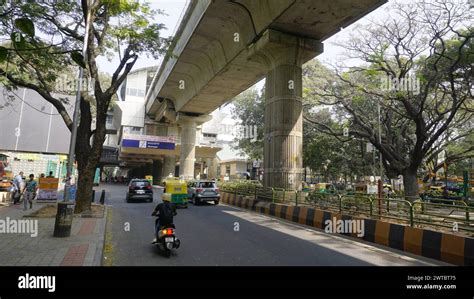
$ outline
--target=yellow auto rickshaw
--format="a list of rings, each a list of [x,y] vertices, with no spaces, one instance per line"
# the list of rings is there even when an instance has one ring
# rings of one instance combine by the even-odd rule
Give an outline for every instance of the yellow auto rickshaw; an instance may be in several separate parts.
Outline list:
[[[164,180],[163,184],[165,188],[163,198],[168,198],[170,202],[175,204],[178,207],[182,207],[187,208],[188,201],[187,186],[187,181],[174,177],[169,177]]]

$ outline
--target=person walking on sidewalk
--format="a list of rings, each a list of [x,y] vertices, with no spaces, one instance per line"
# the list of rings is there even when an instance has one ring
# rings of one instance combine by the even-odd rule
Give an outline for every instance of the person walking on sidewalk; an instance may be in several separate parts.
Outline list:
[[[34,179],[34,174],[30,174],[29,176],[29,180],[26,183],[25,191],[24,206],[24,210],[27,210],[27,205],[29,201],[30,204],[30,209],[32,209],[33,201],[36,196],[36,194],[38,187],[37,183]]]
[[[14,205],[20,202],[21,195],[23,190],[22,191],[23,177],[23,173],[21,170],[18,175],[14,177],[13,184],[14,189],[13,192],[13,203]]]

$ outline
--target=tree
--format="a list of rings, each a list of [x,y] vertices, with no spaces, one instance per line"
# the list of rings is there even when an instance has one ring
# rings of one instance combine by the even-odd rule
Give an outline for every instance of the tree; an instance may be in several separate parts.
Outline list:
[[[240,126],[242,127],[244,134],[240,134],[234,138],[235,145],[234,147],[247,155],[251,160],[261,160],[263,157],[263,145],[265,105],[264,94],[264,90],[259,94],[257,88],[252,88],[243,92],[234,99],[233,104],[234,106],[231,110],[233,118],[240,120]],[[257,133],[255,137],[255,132]]]
[[[9,47],[0,48],[0,81],[8,88],[24,87],[34,90],[55,107],[69,129],[72,130],[73,121],[64,106],[65,98],[55,95],[57,79],[65,71],[71,71],[76,64],[83,68],[87,82],[91,82],[92,90],[82,90],[80,100],[80,116],[75,147],[77,165],[79,174],[75,213],[90,210],[90,206],[95,168],[99,161],[106,133],[106,114],[113,97],[141,54],[151,55],[156,58],[163,54],[169,42],[160,36],[160,30],[164,28],[164,24],[153,24],[152,19],[163,12],[157,10],[152,10],[148,3],[129,0],[81,0],[83,1],[37,2],[9,2],[8,6],[4,5],[0,20],[2,24],[0,35],[11,37]],[[99,56],[112,56],[118,52],[121,59],[110,80],[105,80],[100,74],[97,62]],[[86,53],[86,58],[81,55],[85,36],[85,22],[88,10],[91,16]],[[95,118],[95,128],[91,127]]]
[[[360,176],[373,174],[374,170],[372,156],[367,153],[365,149],[366,142],[357,139],[343,140],[339,138],[319,131],[317,127],[312,122],[304,121],[303,134],[304,142],[303,146],[304,166],[323,174],[325,181],[332,180],[344,179],[347,184],[347,175],[351,178],[355,175]],[[320,122],[336,130],[340,128],[339,124],[332,120],[332,114],[330,110],[326,108],[311,113],[312,120],[316,119]]]
[[[454,140],[460,140],[472,134],[472,99],[473,81],[472,64],[473,30],[471,26],[467,4],[461,1],[443,0],[421,1],[408,4],[392,3],[391,9],[399,18],[389,15],[381,22],[372,21],[370,25],[360,27],[356,35],[342,46],[347,49],[352,58],[357,58],[363,61],[361,66],[335,70],[337,79],[327,84],[324,92],[314,92],[320,99],[320,103],[332,106],[334,111],[345,118],[351,136],[368,140],[381,152],[384,169],[388,177],[403,175],[405,195],[411,197],[418,195],[417,172],[424,161],[439,149],[445,147]],[[321,131],[334,136],[343,136],[342,130],[336,130],[320,122],[309,118]],[[378,104],[381,112],[381,126],[379,135]]]
[[[363,149],[363,145],[359,139],[346,142],[317,131],[312,123],[305,120],[303,127],[303,159],[305,167],[309,167],[313,170],[326,173],[326,179],[337,179],[342,175],[361,175],[369,173],[371,160],[367,161]],[[242,135],[235,138],[236,143],[234,147],[247,155],[252,159],[263,159],[264,112],[265,108],[264,97],[264,89],[259,93],[257,89],[252,88],[238,95],[233,102],[232,116],[240,121],[240,125],[257,126],[257,141],[253,140],[247,136]],[[310,115],[330,122],[331,126],[338,126],[336,122],[330,121],[332,116],[329,110],[319,110],[315,113],[311,113],[318,98],[312,91],[322,91],[326,83],[335,78],[334,74],[320,63],[316,58],[303,65],[303,89],[304,115]],[[328,165],[327,160],[332,161]]]
[[[474,158],[474,134],[470,134],[464,138],[452,141],[446,146],[434,151],[433,154],[426,158],[426,163],[425,168],[426,172],[423,178],[424,183],[428,181],[430,177],[434,180],[437,179],[435,175],[431,176],[432,173],[436,174],[438,170],[442,169],[445,165],[449,167],[449,173],[458,175],[462,175],[463,171],[470,169],[470,159]],[[438,157],[441,151],[445,151],[445,157],[442,162]]]

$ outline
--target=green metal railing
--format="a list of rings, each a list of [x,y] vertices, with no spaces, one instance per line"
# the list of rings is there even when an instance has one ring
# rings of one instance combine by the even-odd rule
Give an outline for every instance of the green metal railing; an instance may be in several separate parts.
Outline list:
[[[255,199],[298,206],[299,205],[316,207],[325,210],[337,211],[341,213],[357,216],[363,216],[378,219],[385,219],[408,224],[413,227],[426,225],[431,226],[447,228],[453,231],[456,229],[470,232],[474,232],[474,221],[472,220],[474,211],[474,207],[467,204],[463,201],[453,201],[449,204],[445,203],[434,203],[425,201],[421,201],[418,197],[404,197],[390,198],[386,197],[379,199],[375,195],[359,194],[352,194],[352,195],[332,193],[323,193],[314,191],[310,192],[306,192],[259,186],[255,184],[245,184],[245,186],[234,188],[230,185],[221,186],[222,191],[228,192],[251,197]]]

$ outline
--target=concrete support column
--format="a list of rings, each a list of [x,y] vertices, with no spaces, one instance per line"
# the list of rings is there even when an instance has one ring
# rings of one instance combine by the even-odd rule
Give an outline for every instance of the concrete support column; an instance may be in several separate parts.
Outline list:
[[[277,66],[268,73],[266,78],[265,93],[265,131],[264,154],[264,185],[289,189],[297,189],[301,185],[302,175],[302,160],[303,156],[302,145],[302,70],[300,65],[290,64],[283,64]]]
[[[153,175],[153,163],[146,163],[144,169],[144,176]]]
[[[182,130],[181,131],[180,158],[179,175],[186,179],[190,179],[194,178],[195,153],[196,131],[196,122],[192,120],[181,121]]]
[[[180,151],[180,160],[179,175],[186,179],[190,179],[194,178],[195,154],[196,137],[197,131],[197,126],[212,119],[213,118],[209,115],[192,116],[188,115],[179,113],[176,118],[177,122],[181,127],[181,131],[180,134],[181,138]]]
[[[172,156],[165,156],[164,159],[163,166],[160,179],[160,183],[167,177],[168,177],[171,172],[172,176],[176,175],[175,174],[176,157]]]
[[[302,116],[302,63],[322,52],[322,43],[318,41],[288,34],[269,29],[262,36],[249,50],[249,60],[263,64],[267,69],[265,92],[265,117],[264,140],[264,186],[300,190],[303,172],[303,157],[302,134],[303,129]]]
[[[217,178],[217,158],[209,158],[206,160],[207,168],[207,173],[208,179],[213,179]]]
[[[200,162],[200,166],[199,175],[200,179],[205,179],[204,168],[204,162],[202,161]]]
[[[156,185],[160,183],[161,177],[163,177],[163,162],[160,160],[154,160],[153,163],[153,174],[152,172],[153,178],[153,184]]]

